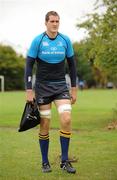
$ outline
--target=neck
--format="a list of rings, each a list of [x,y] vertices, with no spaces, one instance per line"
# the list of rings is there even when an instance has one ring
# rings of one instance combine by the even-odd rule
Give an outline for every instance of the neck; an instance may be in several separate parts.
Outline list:
[[[55,38],[57,36],[58,32],[50,32],[46,31],[46,34],[51,38]]]

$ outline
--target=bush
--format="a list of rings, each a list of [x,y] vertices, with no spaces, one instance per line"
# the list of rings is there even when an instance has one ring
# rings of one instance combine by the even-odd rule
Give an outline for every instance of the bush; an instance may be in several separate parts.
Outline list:
[[[18,55],[14,50],[12,47],[8,46],[0,45],[0,75],[4,75],[5,79],[5,90],[20,90],[24,89],[24,66],[25,60],[23,56],[22,55]]]

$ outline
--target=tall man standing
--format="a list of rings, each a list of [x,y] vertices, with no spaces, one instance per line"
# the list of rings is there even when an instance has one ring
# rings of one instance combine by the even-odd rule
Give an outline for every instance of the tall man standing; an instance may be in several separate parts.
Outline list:
[[[51,115],[51,108],[53,101],[59,113],[60,121],[60,133],[61,155],[61,161],[60,168],[65,171],[69,173],[74,173],[77,171],[72,166],[68,158],[68,153],[71,134],[71,104],[75,104],[77,92],[76,83],[76,68],[75,64],[73,48],[70,40],[67,36],[62,34],[58,32],[60,17],[57,12],[53,11],[46,13],[45,20],[46,31],[39,35],[33,40],[28,53],[26,62],[25,75],[26,93],[26,97],[27,101],[33,101],[34,95],[32,89],[32,72],[35,61],[37,66],[36,72],[35,93],[36,100],[39,108],[41,119],[39,134],[39,141],[42,157],[42,170],[44,173],[51,172],[51,166],[49,162],[48,154],[49,144],[49,131]],[[71,81],[71,87],[70,94],[67,86],[65,78],[65,60],[66,58],[68,63]]]

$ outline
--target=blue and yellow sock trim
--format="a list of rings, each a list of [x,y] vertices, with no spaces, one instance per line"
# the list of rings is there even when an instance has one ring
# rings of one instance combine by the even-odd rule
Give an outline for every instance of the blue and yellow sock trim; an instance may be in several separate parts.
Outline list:
[[[72,137],[71,136],[71,132],[60,130],[59,133],[60,131],[60,136],[68,138]]]
[[[39,139],[41,140],[45,140],[49,139],[49,134],[43,135],[39,133]]]

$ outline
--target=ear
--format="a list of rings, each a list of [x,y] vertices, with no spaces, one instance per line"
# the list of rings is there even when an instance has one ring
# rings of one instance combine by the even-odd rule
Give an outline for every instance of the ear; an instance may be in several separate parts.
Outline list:
[[[45,20],[45,26],[47,26],[47,22]]]

